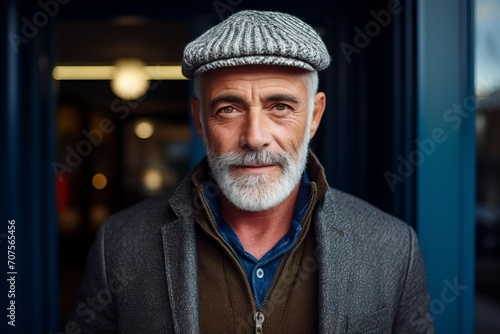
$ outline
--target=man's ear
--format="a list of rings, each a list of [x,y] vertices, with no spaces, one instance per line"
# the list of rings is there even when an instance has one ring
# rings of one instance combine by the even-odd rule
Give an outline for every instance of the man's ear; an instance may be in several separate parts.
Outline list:
[[[191,106],[191,112],[193,119],[195,125],[199,136],[202,141],[203,139],[203,128],[201,124],[200,115],[200,108],[199,103],[200,103],[196,97],[192,97],[190,102]]]
[[[314,107],[313,114],[311,122],[310,131],[310,139],[312,139],[316,132],[318,128],[322,118],[322,116],[326,106],[326,95],[322,92],[320,92],[315,95],[314,100]]]

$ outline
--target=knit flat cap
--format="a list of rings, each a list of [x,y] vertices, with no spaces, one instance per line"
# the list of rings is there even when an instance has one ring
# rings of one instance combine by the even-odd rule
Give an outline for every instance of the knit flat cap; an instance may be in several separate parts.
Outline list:
[[[311,26],[294,16],[285,13],[268,11],[245,10],[234,14],[225,20],[210,29],[186,46],[183,53],[182,74],[190,79],[203,72],[223,67],[247,65],[279,65],[299,67],[311,71],[315,70],[319,71],[327,68],[330,62],[330,57],[326,47],[318,34]]]

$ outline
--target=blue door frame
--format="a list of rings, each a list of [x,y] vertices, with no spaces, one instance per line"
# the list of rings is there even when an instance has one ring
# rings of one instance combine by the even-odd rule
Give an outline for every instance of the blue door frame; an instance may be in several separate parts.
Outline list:
[[[417,229],[424,257],[431,300],[430,311],[435,320],[436,333],[474,333],[474,276],[475,202],[475,101],[473,79],[473,0],[420,0],[417,4],[417,18],[418,52],[417,135],[419,152],[412,157],[419,166],[417,172]]]

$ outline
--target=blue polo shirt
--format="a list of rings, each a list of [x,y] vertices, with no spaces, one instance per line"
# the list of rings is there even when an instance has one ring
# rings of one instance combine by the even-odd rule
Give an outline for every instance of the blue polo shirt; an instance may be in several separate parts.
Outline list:
[[[306,172],[304,172],[300,183],[298,195],[294,211],[293,219],[288,232],[282,237],[274,247],[270,250],[259,260],[245,251],[235,232],[227,222],[222,217],[220,205],[218,198],[207,192],[208,187],[204,185],[204,194],[207,203],[215,220],[218,230],[226,242],[232,249],[245,270],[247,278],[251,286],[258,310],[261,310],[267,294],[284,254],[294,246],[302,229],[302,221],[307,212],[308,207],[311,200],[311,183]]]

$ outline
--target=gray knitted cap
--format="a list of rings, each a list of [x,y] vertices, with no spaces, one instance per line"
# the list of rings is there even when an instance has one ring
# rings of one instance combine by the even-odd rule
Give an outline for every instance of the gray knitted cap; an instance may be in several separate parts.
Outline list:
[[[328,67],[330,59],[327,49],[320,37],[312,27],[296,17],[285,13],[265,11],[246,10],[234,14],[209,30],[187,45],[184,50],[182,65],[182,72],[185,77],[192,78],[203,72],[218,68],[245,65],[281,65],[297,67],[312,71],[316,70],[320,71]]]

